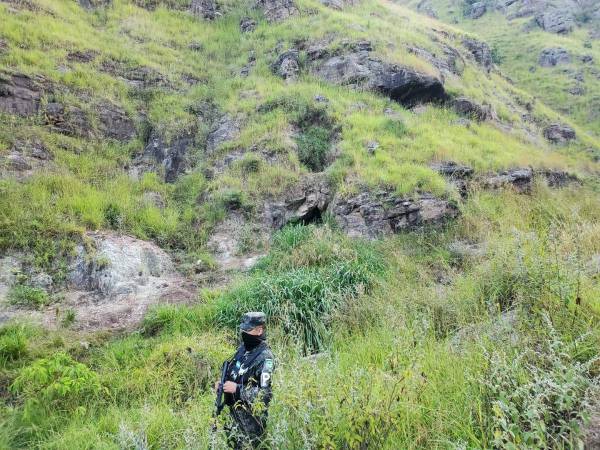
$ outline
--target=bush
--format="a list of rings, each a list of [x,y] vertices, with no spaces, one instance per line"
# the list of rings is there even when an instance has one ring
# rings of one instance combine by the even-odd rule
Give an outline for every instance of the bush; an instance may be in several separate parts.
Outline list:
[[[542,339],[534,348],[520,352],[515,356],[497,350],[489,356],[488,371],[482,381],[490,409],[487,415],[493,432],[493,443],[495,448],[576,448],[576,441],[586,409],[585,398],[588,389],[596,384],[590,379],[590,368],[598,359],[593,359],[583,362],[577,361],[572,355],[577,343],[565,344],[559,337],[548,320],[548,333],[546,339]]]
[[[15,285],[8,294],[8,299],[11,304],[36,308],[41,307],[49,303],[49,298],[48,294],[44,289],[32,287],[25,285]]]
[[[180,405],[193,398],[210,390],[214,382],[218,378],[220,365],[227,358],[231,356],[232,351],[219,334],[214,335],[195,335],[191,337],[183,337],[177,336],[155,347],[147,359],[143,367],[134,370],[128,380],[129,384],[127,390],[129,394],[138,392],[139,397],[146,400],[150,397],[171,404]]]
[[[10,387],[11,392],[19,395],[25,400],[25,404],[23,413],[24,419],[33,422],[43,418],[49,410],[71,412],[77,409],[85,409],[84,405],[96,396],[102,390],[97,374],[85,365],[73,360],[67,353],[59,352],[47,358],[39,359],[30,365],[22,369]]]

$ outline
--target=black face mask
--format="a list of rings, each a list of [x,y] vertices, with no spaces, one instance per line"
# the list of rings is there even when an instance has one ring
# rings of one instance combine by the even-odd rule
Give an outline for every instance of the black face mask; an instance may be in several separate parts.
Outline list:
[[[243,342],[246,350],[251,350],[257,346],[265,340],[265,331],[260,335],[253,335],[246,332],[242,331],[241,336]]]

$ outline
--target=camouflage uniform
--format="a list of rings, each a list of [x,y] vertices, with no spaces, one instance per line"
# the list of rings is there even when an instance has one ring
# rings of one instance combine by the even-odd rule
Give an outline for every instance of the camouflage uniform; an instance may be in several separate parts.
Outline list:
[[[249,349],[243,343],[231,360],[229,373],[226,381],[232,381],[238,385],[235,394],[225,394],[225,403],[229,406],[232,420],[227,428],[229,445],[235,449],[253,449],[259,446],[266,430],[267,414],[267,409],[272,396],[271,384],[274,367],[274,361],[273,354],[262,336],[258,345]],[[245,315],[242,324],[242,330],[244,330],[244,323],[250,323],[245,327],[250,329],[258,325],[264,325],[264,313],[250,313]],[[257,319],[252,314],[259,315]]]

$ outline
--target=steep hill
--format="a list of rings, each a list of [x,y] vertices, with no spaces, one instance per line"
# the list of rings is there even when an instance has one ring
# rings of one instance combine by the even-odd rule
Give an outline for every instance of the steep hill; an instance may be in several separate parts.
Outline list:
[[[491,45],[494,51],[494,58],[503,72],[520,87],[525,89],[554,109],[566,115],[583,127],[591,134],[597,136],[600,132],[600,99],[598,95],[600,84],[600,4],[593,0],[491,0],[477,1],[465,0],[440,1],[436,0],[402,1],[397,2],[415,8],[461,28],[475,33]]]
[[[199,448],[216,439],[219,449],[225,437],[209,434],[213,383],[222,360],[234,349],[238,317],[247,310],[263,310],[268,314],[269,338],[278,360],[267,448],[565,448],[597,442],[600,405],[597,398],[600,229],[598,80],[594,6],[580,5],[591,17],[575,15],[567,35],[529,29],[527,41],[510,38],[530,17],[511,19],[486,3],[483,17],[468,20],[455,5],[439,0],[405,4],[438,16],[447,24],[390,1],[270,0],[215,3],[209,0],[0,0],[0,448]],[[583,73],[581,94],[564,93],[569,73]],[[545,48],[566,48],[547,53],[551,67],[534,67]]]

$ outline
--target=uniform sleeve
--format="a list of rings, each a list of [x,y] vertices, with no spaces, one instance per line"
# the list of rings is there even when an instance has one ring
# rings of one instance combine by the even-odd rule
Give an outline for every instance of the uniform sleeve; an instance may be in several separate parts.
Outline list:
[[[267,355],[261,363],[257,364],[253,372],[253,382],[250,382],[243,386],[238,385],[239,399],[251,405],[258,401],[263,402],[266,406],[270,402],[272,395],[272,377],[274,369],[274,363],[272,355]]]

